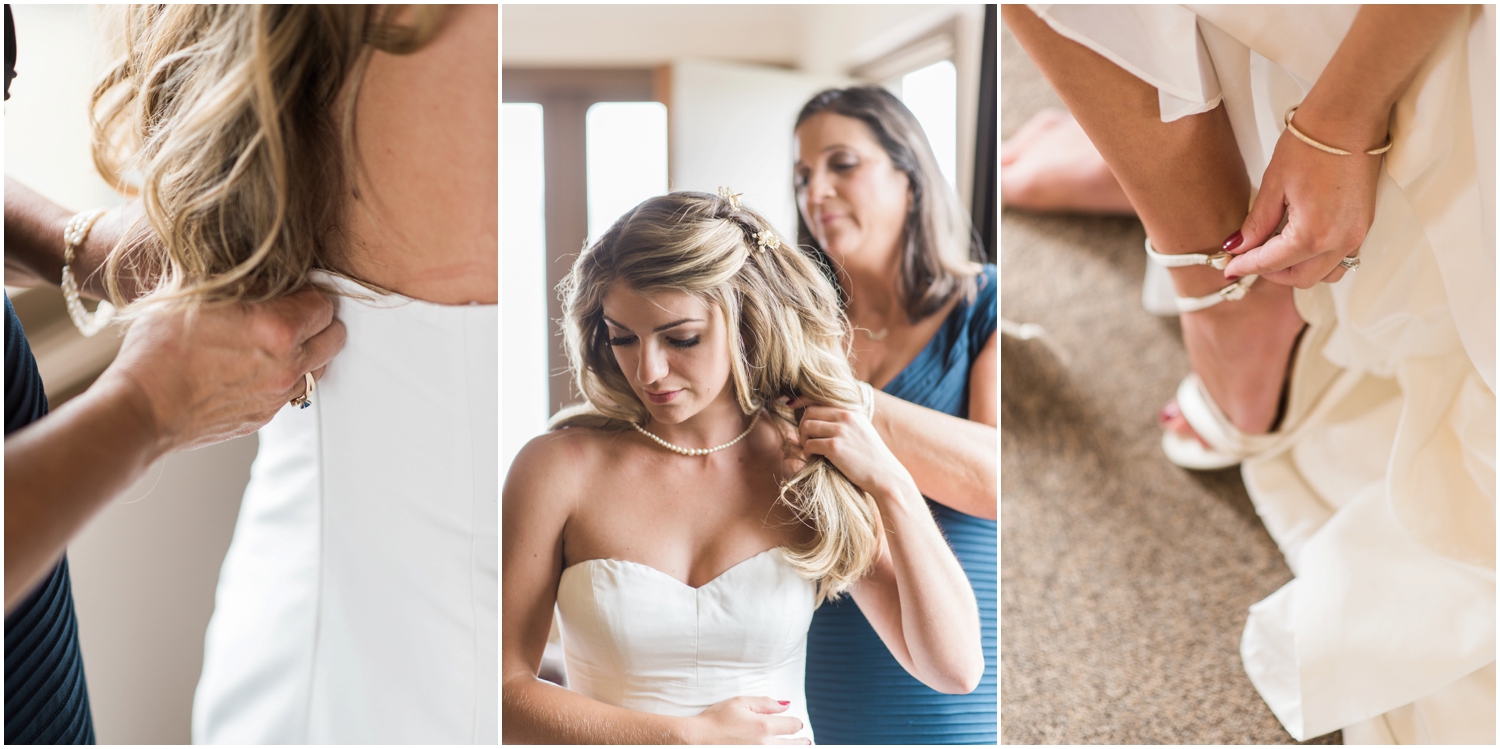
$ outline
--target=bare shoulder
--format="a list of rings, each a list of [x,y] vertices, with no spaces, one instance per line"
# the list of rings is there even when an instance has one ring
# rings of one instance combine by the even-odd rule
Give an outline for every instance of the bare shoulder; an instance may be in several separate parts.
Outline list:
[[[516,456],[505,479],[503,492],[505,504],[544,502],[548,504],[569,506],[589,489],[591,481],[601,474],[613,458],[615,433],[582,427],[572,427],[547,432],[532,439]]]

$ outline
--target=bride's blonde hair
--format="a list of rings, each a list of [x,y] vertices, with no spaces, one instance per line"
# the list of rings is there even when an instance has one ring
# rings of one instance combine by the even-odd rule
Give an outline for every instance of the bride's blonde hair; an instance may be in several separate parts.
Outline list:
[[[579,256],[562,284],[564,333],[571,370],[587,402],[558,413],[550,428],[578,426],[615,430],[646,423],[649,413],[614,360],[603,318],[603,299],[617,283],[637,292],[680,291],[719,307],[727,326],[734,393],[744,414],[762,411],[795,429],[794,412],[778,399],[786,395],[858,411],[863,400],[844,348],[846,324],[835,291],[815,261],[781,239],[764,216],[729,199],[697,192],[676,192],[644,201],[623,216]],[[822,456],[814,456],[782,486],[779,499],[816,533],[812,543],[790,550],[789,558],[804,577],[818,582],[818,600],[840,593],[867,571],[876,558],[881,524],[876,504]]]
[[[401,55],[418,49],[435,34],[442,14],[434,7],[419,7],[407,15],[400,6],[328,5],[170,5],[133,5],[112,12],[122,13],[124,54],[110,66],[92,94],[93,158],[103,178],[125,194],[140,193],[154,239],[141,227],[112,252],[104,269],[110,296],[123,304],[117,277],[125,271],[148,284],[135,309],[161,303],[262,301],[301,289],[313,268],[337,270],[335,231],[342,197],[352,188],[354,108],[357,90],[373,49]],[[395,24],[397,15],[410,16],[410,22]]]

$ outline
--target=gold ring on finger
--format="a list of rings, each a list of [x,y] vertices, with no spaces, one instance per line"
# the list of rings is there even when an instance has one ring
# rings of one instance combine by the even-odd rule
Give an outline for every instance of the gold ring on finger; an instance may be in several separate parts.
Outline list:
[[[1360,265],[1360,258],[1356,256],[1349,256],[1342,259],[1339,263],[1340,266],[1350,271],[1354,271],[1358,269]]]
[[[311,372],[306,372],[304,376],[305,384],[305,389],[304,393],[290,401],[290,405],[296,406],[302,409],[308,408],[311,405],[310,396],[315,390],[315,380]]]

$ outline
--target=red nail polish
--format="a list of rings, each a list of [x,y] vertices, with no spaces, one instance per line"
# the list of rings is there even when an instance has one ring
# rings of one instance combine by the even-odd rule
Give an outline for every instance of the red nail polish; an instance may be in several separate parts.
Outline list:
[[[782,701],[778,701],[778,705],[779,704],[783,706],[786,706],[790,704],[789,701],[785,700],[780,700]]]
[[[1180,415],[1180,410],[1175,400],[1169,402],[1163,407],[1158,415],[1159,422],[1164,425]]]
[[[1241,276],[1235,275],[1226,276],[1226,279],[1231,282],[1235,282],[1241,278]]]
[[[1222,245],[1223,252],[1230,252],[1237,248],[1242,244],[1243,240],[1242,232],[1237,230],[1225,240]]]

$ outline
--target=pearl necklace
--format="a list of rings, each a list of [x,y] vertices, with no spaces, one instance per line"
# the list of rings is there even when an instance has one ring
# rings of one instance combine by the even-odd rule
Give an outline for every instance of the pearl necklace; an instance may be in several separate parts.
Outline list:
[[[653,434],[640,425],[632,423],[633,427],[639,432],[667,449],[680,454],[690,456],[703,456],[732,446],[744,439],[754,428],[758,422],[762,412],[757,411],[749,425],[741,434],[732,440],[719,446],[708,448],[684,448],[668,442]]]

